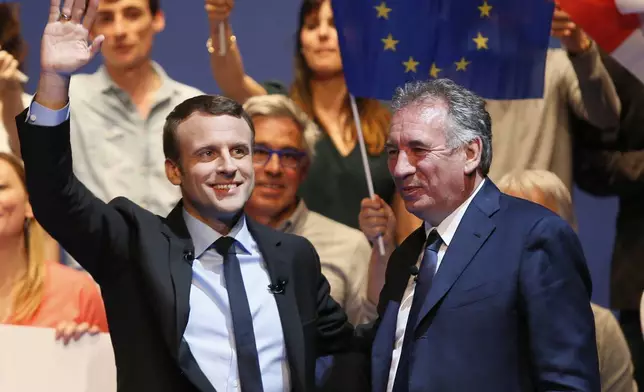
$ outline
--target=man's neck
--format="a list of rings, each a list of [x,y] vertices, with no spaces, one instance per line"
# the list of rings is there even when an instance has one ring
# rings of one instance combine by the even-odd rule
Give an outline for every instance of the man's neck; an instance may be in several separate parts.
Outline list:
[[[476,172],[477,173],[465,178],[462,190],[459,197],[454,199],[453,205],[449,206],[448,211],[445,211],[439,214],[429,216],[423,219],[424,220],[434,227],[438,227],[444,220],[466,202],[468,198],[472,195],[484,180],[483,176]]]
[[[126,69],[114,69],[106,64],[106,69],[108,74],[115,84],[129,95],[132,101],[144,118],[147,117],[147,113],[151,104],[151,99],[160,87],[162,82],[160,77],[155,70],[151,61],[147,61],[135,67]]]
[[[247,204],[245,210],[247,215],[251,217],[259,223],[270,227],[276,229],[281,227],[286,221],[292,217],[296,210],[298,206],[298,201],[293,202],[295,203],[290,204],[284,209],[276,214],[266,214],[261,211],[254,209]]]

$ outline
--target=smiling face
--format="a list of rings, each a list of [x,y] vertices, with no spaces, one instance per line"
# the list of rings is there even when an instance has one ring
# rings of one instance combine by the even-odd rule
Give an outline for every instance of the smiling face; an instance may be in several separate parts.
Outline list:
[[[322,2],[318,8],[305,16],[303,25],[300,31],[300,39],[301,53],[307,65],[317,77],[325,77],[335,75],[342,72],[342,64],[338,40],[338,36],[333,17],[333,12],[329,0]]]
[[[308,166],[308,160],[304,157],[305,151],[302,131],[292,119],[287,117],[255,116],[253,120],[255,131],[255,145],[257,149],[257,159],[267,155],[261,151],[274,150],[281,150],[283,154],[282,163],[276,153],[269,157],[267,161],[255,163],[256,186],[246,208],[248,213],[263,223],[277,222],[286,217],[294,210],[297,204],[297,191],[306,174]],[[293,165],[297,161],[297,166]]]
[[[480,160],[480,141],[476,140],[464,146],[453,148],[448,147],[446,136],[448,121],[448,110],[446,105],[437,103],[433,105],[411,105],[396,112],[392,120],[390,135],[387,144],[388,166],[408,211],[433,225],[437,225],[461,204],[468,196],[467,189],[468,176],[475,171]]]
[[[229,220],[242,210],[254,187],[254,173],[252,159],[252,133],[248,124],[244,119],[226,115],[214,115],[195,112],[180,123],[176,131],[181,165],[177,165],[170,160],[166,160],[166,172],[171,182],[181,187],[185,209],[192,215],[205,221],[212,219],[224,221]]]
[[[9,243],[8,239],[12,238],[16,238],[24,235],[24,223],[26,218],[33,218],[33,214],[30,206],[25,188],[18,174],[12,165],[4,159],[0,159],[0,243]]]
[[[93,36],[104,35],[105,39],[101,49],[106,65],[114,69],[125,70],[134,68],[148,61],[150,57],[155,35],[163,30],[165,26],[164,14],[160,11],[153,15],[150,8],[149,0],[101,0],[92,32]]]

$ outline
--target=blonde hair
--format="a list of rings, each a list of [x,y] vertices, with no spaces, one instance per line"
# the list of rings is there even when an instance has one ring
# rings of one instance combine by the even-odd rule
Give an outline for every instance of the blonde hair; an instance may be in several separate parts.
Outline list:
[[[12,290],[13,301],[11,314],[9,318],[12,324],[19,324],[28,320],[36,313],[42,301],[44,290],[45,260],[45,243],[49,235],[45,231],[38,223],[35,219],[26,219],[24,231],[25,244],[28,262],[27,269],[24,275],[19,278]],[[26,193],[26,181],[24,168],[21,161],[13,155],[0,152],[0,160],[7,162],[14,170],[20,179]]]
[[[311,161],[315,155],[315,145],[320,138],[321,132],[318,126],[310,119],[308,115],[295,104],[292,100],[285,96],[274,94],[272,95],[255,96],[250,98],[244,103],[243,108],[251,118],[256,116],[279,117],[285,117],[291,119],[299,128],[302,133],[304,146]]]
[[[576,218],[574,212],[571,194],[565,185],[558,176],[551,172],[543,170],[524,170],[510,172],[501,178],[497,185],[502,192],[540,204],[556,213],[565,220],[576,230],[577,226]]]

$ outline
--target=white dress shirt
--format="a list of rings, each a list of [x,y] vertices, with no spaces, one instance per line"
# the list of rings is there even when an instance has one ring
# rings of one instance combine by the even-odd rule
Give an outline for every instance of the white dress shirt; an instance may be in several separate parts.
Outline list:
[[[199,367],[217,391],[224,392],[239,391],[240,387],[232,320],[223,271],[223,258],[215,249],[210,247],[221,235],[207,225],[193,217],[184,210],[183,215],[195,247],[195,258],[193,262],[193,276],[190,294],[190,313],[184,336]],[[261,254],[255,241],[248,230],[245,219],[243,215],[228,235],[236,240],[234,247],[239,262],[251,312],[264,391],[269,392],[281,392],[290,390],[290,377],[284,338],[276,301],[268,289],[270,278]]]
[[[387,392],[392,391],[402,349],[405,332],[415,290],[415,280],[410,276],[398,313],[395,340],[387,388]],[[442,240],[443,241],[439,250],[436,271],[437,272],[447,249],[468,207],[472,200],[482,187],[485,181],[484,179],[466,201],[462,204],[440,223],[436,229]],[[425,222],[426,239],[434,228],[427,222]],[[420,269],[420,264],[424,251],[424,247],[420,253],[416,264]]]

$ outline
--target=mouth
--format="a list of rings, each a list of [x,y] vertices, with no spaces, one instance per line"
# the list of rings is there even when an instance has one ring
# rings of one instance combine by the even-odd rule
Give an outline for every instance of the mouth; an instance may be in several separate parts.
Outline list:
[[[400,190],[402,196],[405,197],[412,197],[422,192],[422,187],[418,186],[403,186]]]
[[[217,195],[221,196],[231,194],[236,192],[242,184],[241,182],[235,182],[231,183],[218,183],[211,185],[210,185]]]
[[[285,187],[285,186],[281,184],[263,183],[256,183],[256,187],[259,187],[271,189],[284,189]]]

